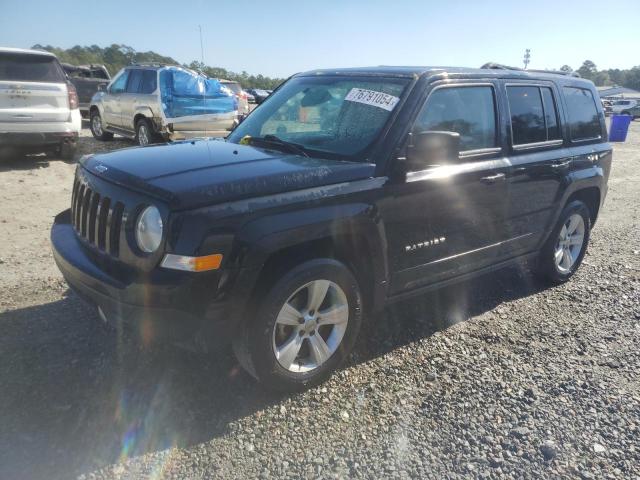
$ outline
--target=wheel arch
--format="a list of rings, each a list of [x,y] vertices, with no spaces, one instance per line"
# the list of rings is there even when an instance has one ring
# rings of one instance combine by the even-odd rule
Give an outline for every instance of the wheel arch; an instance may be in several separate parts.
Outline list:
[[[579,189],[575,191],[569,196],[564,205],[565,206],[573,201],[578,200],[586,204],[589,210],[591,226],[595,224],[598,216],[601,203],[601,193],[599,187],[592,186]]]
[[[89,108],[89,115],[90,115],[94,112],[96,112],[102,116],[103,113],[98,104],[91,104]]]
[[[251,249],[237,256],[235,260],[239,265],[259,265],[259,271],[252,297],[261,294],[274,280],[296,265],[315,258],[331,258],[339,261],[349,268],[357,279],[363,295],[365,305],[375,311],[380,309],[385,302],[388,270],[383,228],[381,224],[369,215],[368,207],[363,205],[347,207],[342,204],[339,208],[342,213],[348,212],[354,215],[335,218],[335,208],[305,210],[300,217],[284,214],[291,222],[283,229],[279,229],[281,219],[269,216],[245,227],[238,237],[239,244],[251,245]],[[258,238],[254,237],[256,231],[261,231],[266,226],[274,226],[273,231],[264,233]]]

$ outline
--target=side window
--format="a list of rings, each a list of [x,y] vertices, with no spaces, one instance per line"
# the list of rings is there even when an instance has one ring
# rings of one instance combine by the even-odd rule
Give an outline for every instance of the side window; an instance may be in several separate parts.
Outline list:
[[[120,76],[115,79],[110,88],[110,93],[124,93],[129,74],[129,70],[125,70]]]
[[[543,106],[539,88],[534,86],[507,86],[507,94],[511,118],[512,138],[513,145],[518,145],[542,142],[547,141]]]
[[[442,87],[432,92],[418,116],[414,125],[414,131],[452,131],[460,134],[460,150],[464,151],[497,147],[496,132],[496,114],[494,93],[492,86],[474,86],[464,87]]]
[[[147,94],[151,94],[156,90],[157,84],[157,72],[153,70],[144,70],[142,78],[142,87],[139,93]]]
[[[127,93],[139,93],[142,81],[142,77],[143,71],[138,69],[132,70],[129,76],[129,81],[127,85]]]
[[[511,119],[512,141],[513,145],[523,145],[562,139],[559,126],[557,109],[552,90],[548,87],[528,86],[507,86],[507,94]]]
[[[559,126],[557,108],[551,88],[543,87],[540,90],[542,95],[547,133],[547,140],[554,140],[561,139],[562,135]]]
[[[599,117],[594,98],[590,90],[576,87],[564,87],[564,93],[567,105],[571,136],[572,140],[579,140],[600,138],[601,132]]]

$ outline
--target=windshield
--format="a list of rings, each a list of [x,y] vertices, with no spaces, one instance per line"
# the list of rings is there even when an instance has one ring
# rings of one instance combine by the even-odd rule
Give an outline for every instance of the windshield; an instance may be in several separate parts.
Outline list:
[[[388,120],[409,80],[407,79],[385,79],[366,77],[295,77],[270,96],[262,105],[234,130],[228,138],[230,142],[238,143],[246,137],[257,138],[273,135],[284,141],[294,143],[311,152],[326,153],[343,157],[357,157],[373,142]]]

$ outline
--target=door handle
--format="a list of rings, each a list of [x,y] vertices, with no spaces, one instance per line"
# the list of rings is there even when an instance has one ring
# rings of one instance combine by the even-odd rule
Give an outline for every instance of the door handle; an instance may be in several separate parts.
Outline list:
[[[497,182],[498,181],[505,179],[505,174],[503,173],[499,173],[494,175],[483,177],[479,180],[485,184],[493,184]]]
[[[551,164],[551,167],[556,169],[568,167],[571,162],[571,159],[567,159],[563,161],[558,161]]]

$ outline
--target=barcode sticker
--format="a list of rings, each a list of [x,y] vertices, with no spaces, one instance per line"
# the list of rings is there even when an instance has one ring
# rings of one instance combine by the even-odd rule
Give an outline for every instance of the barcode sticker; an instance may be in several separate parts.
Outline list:
[[[345,100],[369,105],[381,108],[391,112],[399,100],[399,98],[389,94],[360,88],[352,88],[346,96]]]

